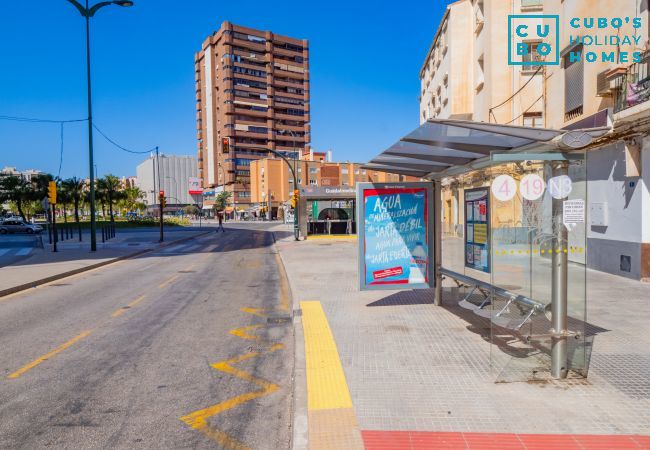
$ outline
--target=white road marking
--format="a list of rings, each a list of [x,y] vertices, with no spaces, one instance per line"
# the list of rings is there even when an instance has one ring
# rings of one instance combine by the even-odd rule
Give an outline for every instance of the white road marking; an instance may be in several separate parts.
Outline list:
[[[32,248],[30,247],[28,248],[20,248],[16,253],[17,256],[24,256],[29,254],[30,252],[31,254]]]
[[[7,253],[11,250],[10,248],[6,248],[4,249],[0,249],[0,256],[1,256]]]

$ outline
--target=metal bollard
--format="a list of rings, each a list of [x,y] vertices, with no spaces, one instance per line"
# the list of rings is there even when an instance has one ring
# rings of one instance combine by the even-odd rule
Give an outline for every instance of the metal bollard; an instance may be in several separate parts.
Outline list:
[[[82,233],[80,225],[78,228],[78,232],[79,242],[82,242]]]
[[[105,241],[105,227],[103,226],[101,227],[102,233],[102,243],[106,242]]]
[[[48,230],[49,244],[51,245],[53,243],[52,236],[52,228],[51,224],[48,224],[47,228]]]
[[[60,241],[64,241],[64,229],[63,226],[60,230]]]

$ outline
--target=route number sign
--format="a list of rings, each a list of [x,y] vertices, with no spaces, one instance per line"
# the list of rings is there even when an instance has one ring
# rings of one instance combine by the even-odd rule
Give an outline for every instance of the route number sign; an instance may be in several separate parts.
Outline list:
[[[511,176],[507,175],[499,175],[493,182],[491,187],[492,193],[498,201],[508,201],[512,199],[516,194],[517,190],[517,185],[515,180]]]
[[[561,175],[556,177],[550,178],[548,182],[548,188],[551,195],[554,199],[560,199],[568,197],[572,190],[572,181],[570,177],[566,175]]]
[[[539,175],[535,174],[529,174],[524,176],[520,182],[519,190],[523,198],[530,201],[533,201],[538,199],[544,194],[545,186],[544,180]]]

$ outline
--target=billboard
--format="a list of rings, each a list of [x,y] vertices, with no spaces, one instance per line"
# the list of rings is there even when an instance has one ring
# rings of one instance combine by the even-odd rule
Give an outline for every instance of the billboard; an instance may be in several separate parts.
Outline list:
[[[423,289],[433,287],[434,282],[433,239],[433,183],[417,182],[415,183],[385,183],[381,184],[361,183],[357,184],[357,219],[359,234],[359,281],[361,290],[390,289]]]
[[[191,177],[189,179],[189,188],[188,193],[191,195],[199,195],[203,193],[203,190],[201,186],[201,178]]]
[[[489,195],[490,189],[486,187],[465,190],[465,197],[464,201],[465,207],[465,267],[482,271],[488,273],[490,272],[489,255],[489,220],[490,214]]]

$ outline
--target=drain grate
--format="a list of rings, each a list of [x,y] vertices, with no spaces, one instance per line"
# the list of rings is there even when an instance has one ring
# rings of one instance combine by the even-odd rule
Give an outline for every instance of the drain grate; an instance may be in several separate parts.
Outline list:
[[[178,273],[194,273],[197,271],[191,270],[180,270],[182,271],[178,271]]]
[[[272,324],[284,324],[291,323],[292,319],[290,315],[286,314],[283,314],[279,315],[275,315],[267,317],[267,323]]]

